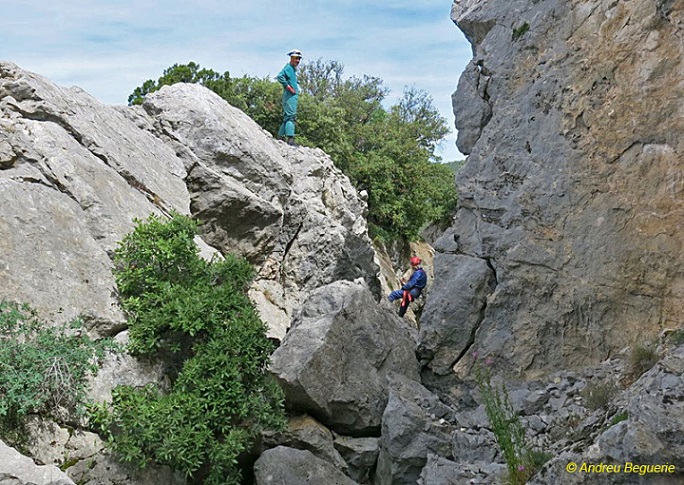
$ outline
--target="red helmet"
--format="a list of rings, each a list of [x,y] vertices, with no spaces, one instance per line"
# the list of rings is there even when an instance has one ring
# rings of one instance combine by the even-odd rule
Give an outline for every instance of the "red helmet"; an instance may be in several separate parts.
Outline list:
[[[410,265],[412,266],[416,266],[420,264],[421,264],[421,259],[418,257],[415,256],[410,259]]]

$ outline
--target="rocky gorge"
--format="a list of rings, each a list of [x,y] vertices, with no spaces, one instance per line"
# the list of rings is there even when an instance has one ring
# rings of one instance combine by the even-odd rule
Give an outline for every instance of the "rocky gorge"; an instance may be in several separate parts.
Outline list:
[[[180,212],[202,221],[198,246],[204,255],[233,252],[247,258],[258,271],[249,293],[277,346],[269,368],[285,392],[290,420],[286,432],[265,434],[251,456],[250,484],[305,484],[442,485],[507,483],[508,472],[472,372],[484,355],[497,383],[506,383],[511,404],[532,446],[549,454],[531,483],[684,483],[684,347],[682,341],[684,170],[684,2],[680,0],[454,0],[451,16],[473,46],[473,58],[460,79],[453,99],[459,149],[469,157],[455,179],[460,201],[451,226],[432,242],[417,249],[430,265],[430,287],[417,323],[399,318],[383,296],[396,283],[397,255],[388,255],[368,237],[365,200],[322,150],[290,147],[272,138],[245,115],[202,86],[177,84],[148,95],[142,107],[105,106],[78,88],[63,88],[10,62],[0,61],[0,299],[29,303],[45,321],[60,324],[80,316],[89,335],[126,341],[127,320],[118,303],[111,267],[115,244],[133,228],[133,219]],[[0,443],[0,485],[160,485],[187,482],[168,468],[131,469],[108,452],[101,437],[71,421],[33,415],[24,443]],[[91,384],[90,398],[107,401],[118,384],[140,385],[165,379],[161,368],[124,354],[110,354]],[[619,473],[568,472],[570,463],[623,466]],[[624,463],[673,466],[673,472],[627,473]],[[650,348],[648,365],[634,351]]]

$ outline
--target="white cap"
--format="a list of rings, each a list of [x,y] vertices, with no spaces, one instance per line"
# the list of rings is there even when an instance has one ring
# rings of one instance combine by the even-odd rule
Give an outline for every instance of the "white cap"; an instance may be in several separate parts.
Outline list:
[[[301,51],[297,49],[292,49],[288,54],[288,56],[293,57],[297,57],[302,58],[303,56]]]

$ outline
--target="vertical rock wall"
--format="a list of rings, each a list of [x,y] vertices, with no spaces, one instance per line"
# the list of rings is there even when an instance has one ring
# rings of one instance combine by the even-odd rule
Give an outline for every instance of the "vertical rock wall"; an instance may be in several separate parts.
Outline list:
[[[460,80],[453,102],[460,150],[470,156],[456,179],[461,202],[452,228],[437,244],[436,267],[445,264],[466,268],[482,261],[493,272],[435,281],[435,286],[443,286],[441,299],[434,291],[422,323],[423,354],[429,358],[440,352],[449,358],[431,362],[432,369],[444,373],[443,361],[454,361],[470,347],[509,361],[511,371],[528,375],[596,363],[630,345],[647,341],[664,328],[681,326],[684,315],[684,255],[682,251],[684,202],[684,2],[680,0],[637,1],[585,0],[458,0],[453,3],[452,18],[472,44],[474,56]],[[445,310],[444,298],[470,293],[481,287],[487,294],[483,305],[480,291],[470,301],[482,314],[476,323]],[[437,331],[441,335],[472,335],[471,341],[440,349],[429,337]]]

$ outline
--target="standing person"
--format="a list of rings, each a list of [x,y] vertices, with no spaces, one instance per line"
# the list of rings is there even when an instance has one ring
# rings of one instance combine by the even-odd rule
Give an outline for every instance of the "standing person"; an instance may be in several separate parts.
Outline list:
[[[294,49],[288,53],[290,60],[279,73],[277,77],[278,82],[284,87],[282,100],[283,106],[283,122],[280,127],[278,134],[279,137],[286,137],[289,145],[295,146],[294,138],[295,134],[295,123],[299,91],[296,73],[296,69],[300,62],[302,57],[301,51]]]
[[[401,299],[401,305],[399,310],[399,314],[402,318],[407,310],[410,302],[418,298],[425,287],[427,283],[427,275],[423,268],[420,265],[422,261],[419,257],[414,257],[411,258],[410,262],[413,272],[408,282],[405,283],[399,290],[395,290],[390,293],[388,297],[389,301],[392,302],[398,299]]]

